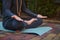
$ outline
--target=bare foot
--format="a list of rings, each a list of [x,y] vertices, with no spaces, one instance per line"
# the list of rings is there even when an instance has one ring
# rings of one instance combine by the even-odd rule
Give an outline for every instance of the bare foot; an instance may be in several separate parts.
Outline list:
[[[33,22],[37,20],[36,18],[32,18],[32,19],[28,21],[27,20],[23,21],[25,22],[29,25]]]

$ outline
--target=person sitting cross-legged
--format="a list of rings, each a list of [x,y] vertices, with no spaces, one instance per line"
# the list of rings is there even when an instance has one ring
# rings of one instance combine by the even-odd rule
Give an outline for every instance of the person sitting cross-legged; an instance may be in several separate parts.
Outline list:
[[[43,16],[39,14],[36,14],[32,12],[28,9],[27,9],[25,4],[25,0],[22,0],[22,4],[21,11],[27,14],[32,17],[31,19],[27,20],[22,19],[19,15],[18,17],[17,10],[16,0],[2,0],[3,5],[2,3],[3,7],[2,5],[2,11],[3,15],[2,13],[3,17],[3,26],[5,29],[12,30],[21,30],[25,28],[34,28],[40,26],[43,22],[42,18],[47,18],[47,16]],[[20,7],[20,0],[18,0],[18,11]]]

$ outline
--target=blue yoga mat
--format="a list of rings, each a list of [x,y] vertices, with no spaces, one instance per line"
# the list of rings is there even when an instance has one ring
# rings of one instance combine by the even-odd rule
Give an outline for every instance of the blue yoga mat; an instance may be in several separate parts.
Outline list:
[[[36,28],[26,29],[21,32],[26,33],[34,33],[40,35],[40,36],[49,31],[53,28],[50,27],[38,27]]]
[[[44,26],[40,27],[28,29],[25,29],[21,32],[24,33],[34,33],[40,35],[40,36],[49,31],[53,29],[52,28],[48,26],[42,27]],[[4,29],[1,21],[0,23],[0,30],[6,31],[15,32],[13,31]]]

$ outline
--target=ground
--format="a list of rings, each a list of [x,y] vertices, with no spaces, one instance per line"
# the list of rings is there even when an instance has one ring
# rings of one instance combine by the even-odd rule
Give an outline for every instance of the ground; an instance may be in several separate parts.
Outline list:
[[[50,26],[54,29],[50,31],[41,36],[34,34],[26,34],[20,33],[14,32],[16,33],[13,32],[9,33],[11,32],[0,31],[0,40],[60,40],[60,24],[51,23],[47,23],[44,25],[40,25],[44,27],[45,26]]]

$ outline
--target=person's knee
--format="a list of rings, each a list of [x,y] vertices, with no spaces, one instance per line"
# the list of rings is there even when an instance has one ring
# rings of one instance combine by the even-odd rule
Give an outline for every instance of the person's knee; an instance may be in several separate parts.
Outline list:
[[[37,18],[37,20],[41,25],[43,23],[43,19],[39,18]]]
[[[16,20],[14,20],[12,26],[13,24],[13,27],[17,30],[21,30],[25,27],[24,26],[23,22],[20,22]]]

